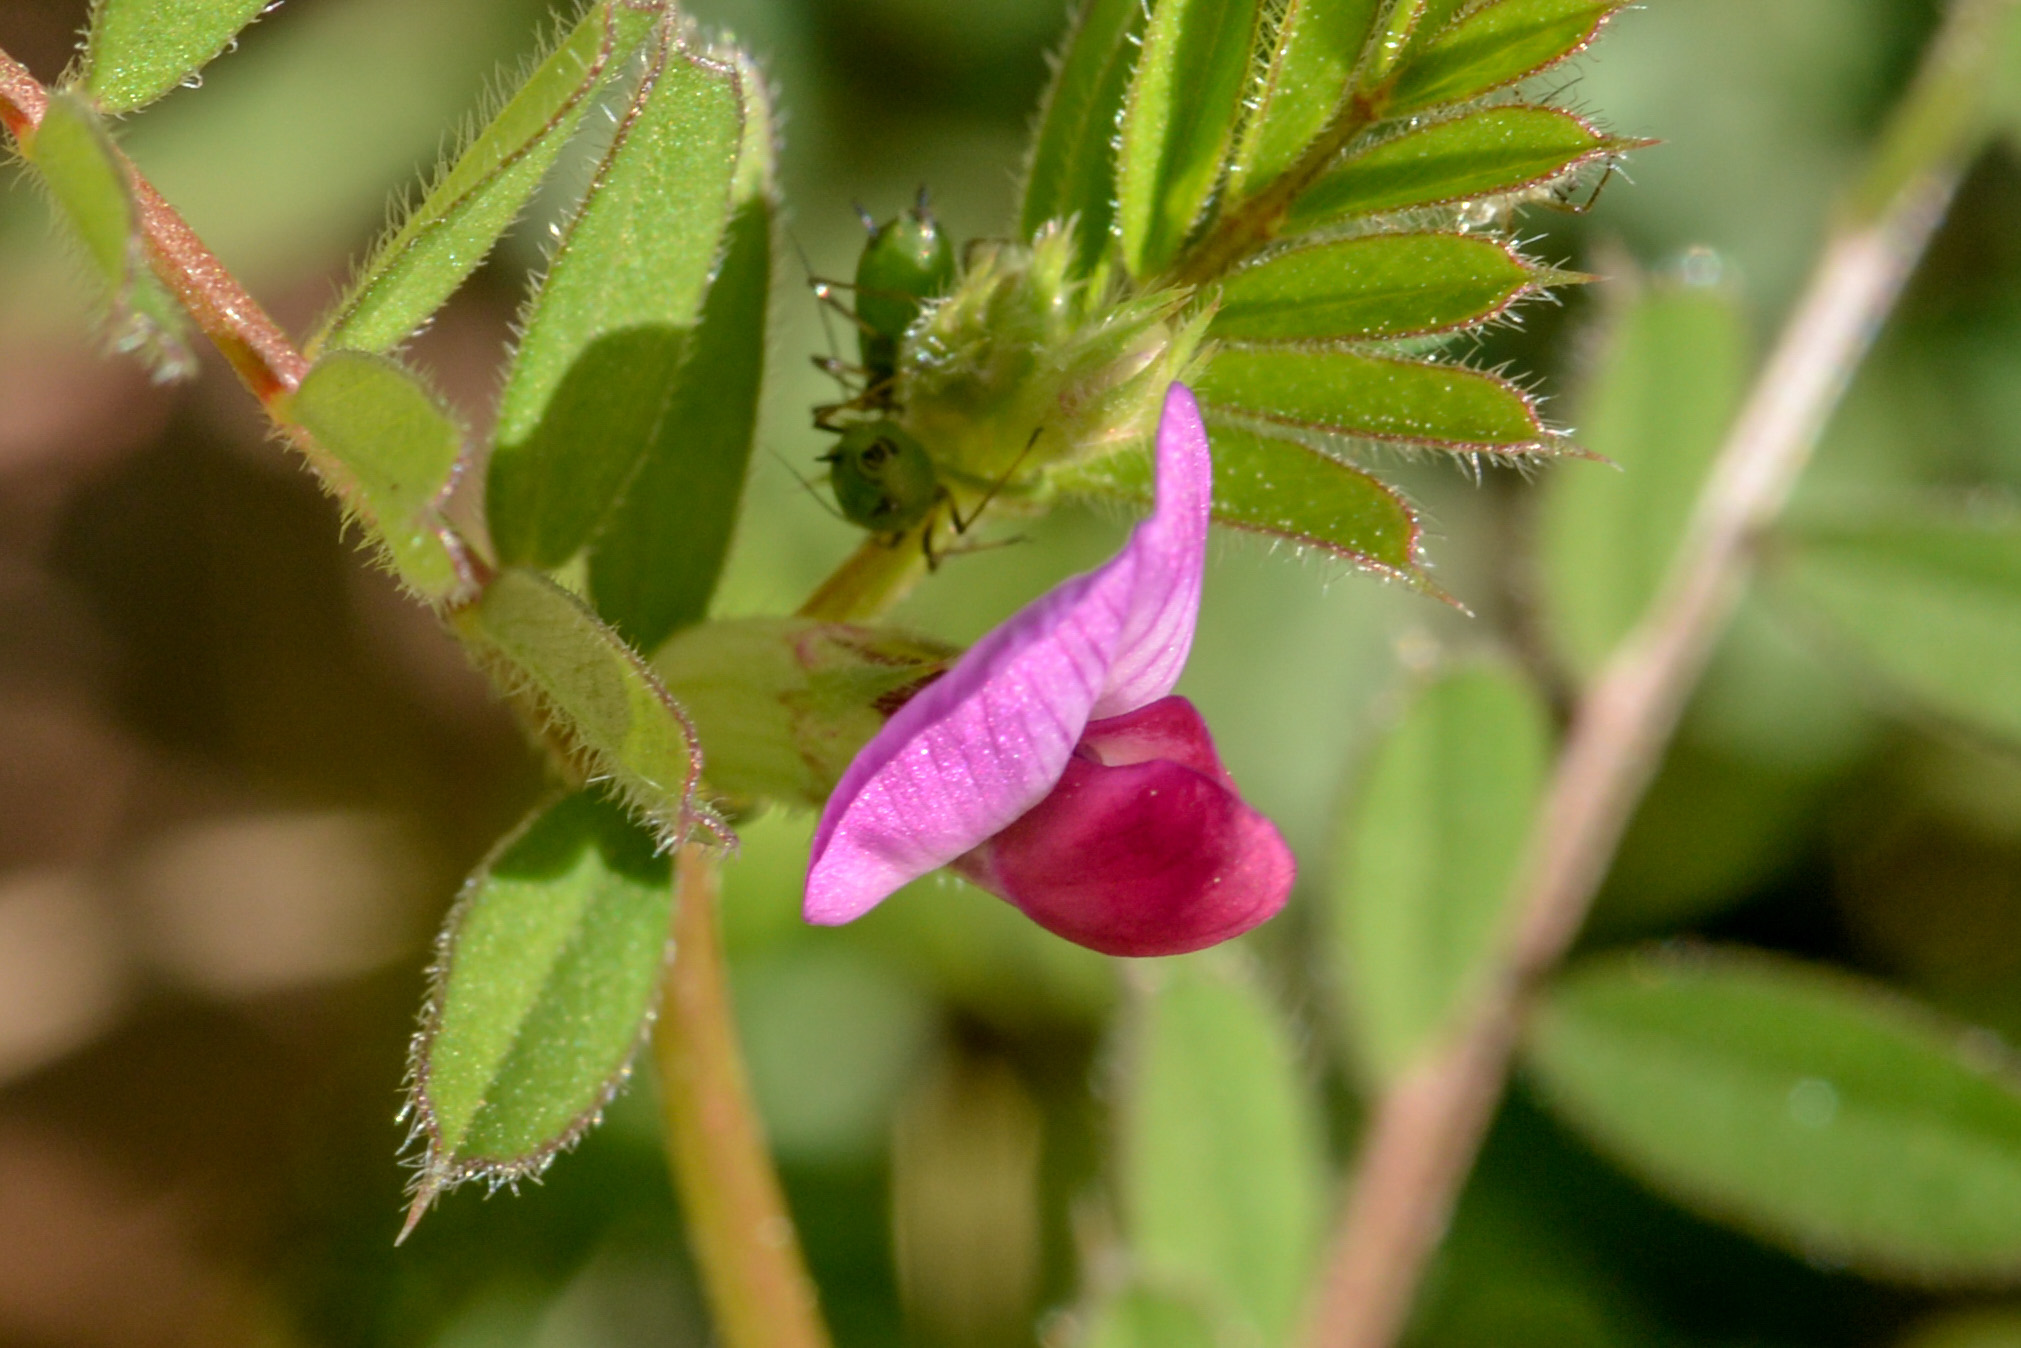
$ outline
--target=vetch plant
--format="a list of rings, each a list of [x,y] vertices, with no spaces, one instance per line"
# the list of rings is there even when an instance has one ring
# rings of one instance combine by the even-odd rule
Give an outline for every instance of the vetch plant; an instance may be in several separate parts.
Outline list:
[[[1394,1344],[1518,1056],[1550,1110],[1662,1195],[1763,1238],[1886,1279],[1980,1286],[2021,1282],[2021,1086],[2010,1057],[1853,979],[1729,950],[1601,957],[1556,976],[1689,694],[1757,559],[1787,605],[1870,663],[1881,685],[1994,737],[2014,733],[2016,530],[1952,517],[1777,521],[1803,460],[1974,157],[2002,124],[1997,73],[2021,46],[2013,0],[1958,0],[1826,244],[1808,293],[1729,427],[1745,342],[1724,291],[1659,287],[1628,302],[1589,395],[1591,444],[1548,422],[1533,390],[1471,354],[1555,288],[1594,280],[1533,257],[1513,224],[1524,207],[1583,208],[1636,141],[1562,105],[1568,65],[1624,7],[1615,0],[1082,0],[1053,68],[1006,230],[956,246],[926,200],[872,229],[851,281],[813,285],[857,330],[856,362],[817,356],[840,395],[813,409],[835,512],[863,535],[796,612],[724,618],[713,606],[740,515],[763,395],[782,206],[774,97],[755,59],[662,0],[588,2],[363,259],[334,308],[299,342],[280,328],[125,156],[112,121],[193,80],[262,9],[238,0],[103,0],[76,71],[52,87],[0,52],[0,120],[101,289],[108,342],[170,381],[190,374],[189,336],[209,338],[387,572],[455,638],[519,718],[548,790],[467,879],[441,931],[408,1077],[415,1174],[403,1240],[450,1188],[535,1177],[596,1126],[650,1043],[672,1176],[719,1338],[734,1348],[814,1348],[829,1335],[758,1120],[736,1034],[717,900],[743,828],[773,810],[817,817],[802,896],[809,923],[850,924],[909,882],[946,868],[1071,942],[1133,961],[1115,1032],[1117,1156],[1086,1226],[1075,1308],[1047,1329],[1048,1344]],[[1397,452],[1465,467],[1607,457],[1627,469],[1621,495],[1560,470],[1542,515],[1537,609],[1498,634],[1502,655],[1425,671],[1370,755],[1329,875],[1241,797],[1181,680],[1215,527],[1313,553],[1443,602],[1419,508],[1383,470]],[[583,146],[596,156],[525,303],[489,432],[474,436],[421,371],[411,343]],[[1038,597],[963,652],[889,617],[920,582],[959,589],[971,536],[1082,504],[1143,516],[1113,558]],[[1329,1036],[1300,1036],[1239,947],[1195,955],[1284,913],[1321,972],[1277,962],[1337,1016]],[[1307,1052],[1333,1055],[1365,1104],[1332,1251],[1322,1238],[1333,1185]],[[1007,1088],[992,1119],[1012,1157],[1026,1117]]]

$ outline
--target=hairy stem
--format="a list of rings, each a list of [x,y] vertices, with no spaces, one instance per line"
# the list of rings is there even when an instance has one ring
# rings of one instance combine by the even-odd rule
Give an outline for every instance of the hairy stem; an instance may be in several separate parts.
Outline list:
[[[706,850],[689,843],[677,853],[675,947],[654,1032],[654,1050],[661,1084],[663,1120],[671,1167],[718,1334],[726,1348],[828,1348],[829,1340],[753,1104],[739,1051],[717,919],[718,881],[716,860]]]
[[[150,266],[260,401],[265,405],[298,386],[309,365],[287,336],[214,256],[182,218],[122,155],[121,162],[133,187],[141,236]],[[46,91],[24,67],[0,50],[0,121],[20,144],[31,140],[47,106]]]
[[[1388,1348],[1404,1329],[1426,1261],[1436,1247],[1501,1096],[1528,994],[1567,951],[1754,563],[1754,540],[1780,512],[1829,415],[1928,242],[1981,135],[1978,91],[1986,85],[1993,25],[2015,21],[2016,0],[1961,0],[1953,9],[1908,97],[1896,112],[1869,177],[1859,185],[1720,452],[1661,591],[1642,621],[1608,660],[1582,698],[1532,832],[1527,869],[1519,882],[1513,938],[1497,978],[1460,1026],[1376,1103],[1304,1340],[1312,1348]]]

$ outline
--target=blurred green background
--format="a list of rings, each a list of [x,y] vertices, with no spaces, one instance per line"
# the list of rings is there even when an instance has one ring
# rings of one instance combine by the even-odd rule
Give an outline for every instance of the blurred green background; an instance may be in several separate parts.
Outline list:
[[[641,1079],[591,1139],[520,1196],[457,1193],[397,1252],[401,1073],[432,931],[460,878],[539,790],[536,764],[458,651],[337,533],[335,515],[213,357],[193,384],[164,389],[96,349],[84,292],[19,176],[0,194],[0,1342],[25,1345],[368,1344],[614,1348],[707,1342]],[[760,1099],[840,1343],[995,1346],[1063,1333],[1082,1257],[1103,1249],[1109,1021],[1131,972],[1055,940],[954,881],[926,882],[846,931],[807,931],[795,912],[809,819],[769,816],[749,826],[725,896],[739,1007]],[[1748,601],[1608,882],[1588,945],[1691,932],[1751,942],[1872,972],[1996,1029],[2021,1035],[2021,761],[1912,716]],[[806,275],[848,276],[862,237],[851,202],[888,217],[924,183],[957,238],[1003,231],[1061,0],[698,0],[690,8],[761,56],[784,108],[787,225],[759,455],[719,612],[789,611],[856,540],[797,481],[824,446],[807,409],[832,393],[807,358],[829,348]],[[1933,0],[1660,0],[1623,14],[1567,78],[1576,104],[1623,133],[1660,137],[1585,215],[1533,212],[1521,226],[1533,254],[1622,280],[1640,268],[1718,275],[1742,297],[1763,343],[1802,280],[1831,204],[1938,17]],[[1250,942],[1303,1027],[1345,1149],[1353,1121],[1310,939],[1338,808],[1406,676],[1449,654],[1530,644],[1539,476],[1407,461],[1394,470],[1428,512],[1438,578],[1479,616],[1253,541],[1220,544],[1187,682],[1249,798],[1281,823],[1305,865],[1301,897]],[[449,130],[552,21],[542,0],[287,0],[205,76],[126,128],[132,156],[286,326],[304,330]],[[1771,1251],[1655,1199],[1548,1120],[1518,1088],[1503,1111],[1413,1331],[1425,1346],[1806,1345],[2021,1343],[2021,1318],[1928,1328],[1954,1304]],[[2010,506],[2021,476],[2021,162],[2010,149],[1982,161],[1823,447],[1796,509],[1883,498]],[[1123,521],[1060,512],[1019,545],[953,560],[898,619],[962,641],[1118,541]],[[449,398],[482,425],[515,311],[579,161],[414,349]],[[1595,286],[1489,337],[1477,359],[1533,372],[1557,420],[1574,426],[1609,287]],[[81,1],[0,0],[0,45],[53,80],[85,18]]]

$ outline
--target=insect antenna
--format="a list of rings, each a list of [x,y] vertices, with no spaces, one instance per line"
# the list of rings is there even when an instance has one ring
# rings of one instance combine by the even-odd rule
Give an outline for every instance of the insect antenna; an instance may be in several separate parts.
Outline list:
[[[1045,428],[1041,425],[1035,429],[1026,444],[1006,470],[989,488],[965,521],[951,500],[949,504],[949,514],[958,534],[965,534],[977,521],[1002,488],[1015,474],[1037,443]]]
[[[822,509],[838,520],[845,523],[849,522],[838,509],[823,497],[817,484],[799,472],[787,458],[775,449],[768,447],[768,451]]]

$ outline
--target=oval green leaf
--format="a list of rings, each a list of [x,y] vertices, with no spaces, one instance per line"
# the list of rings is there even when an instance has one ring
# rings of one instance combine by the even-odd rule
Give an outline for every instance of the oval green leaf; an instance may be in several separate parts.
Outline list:
[[[1122,1178],[1127,1231],[1137,1267],[1161,1288],[1170,1288],[1258,1343],[1286,1342],[1312,1271],[1328,1199],[1315,1102],[1299,1065],[1289,1027],[1238,962],[1222,954],[1169,960],[1147,970],[1152,987],[1140,1006],[1127,1051],[1131,1069],[1124,1111]]]
[[[1622,0],[1498,0],[1476,8],[1417,47],[1393,84],[1387,114],[1394,115],[1469,99],[1533,75],[1582,50],[1621,6]]]
[[[704,753],[707,780],[711,790],[748,798],[780,800],[818,810],[848,765],[906,695],[944,670],[957,652],[938,643],[892,631],[796,618],[746,618],[698,624],[680,632],[655,655],[654,667],[691,718]]]
[[[1230,169],[1229,196],[1236,201],[1255,194],[1292,167],[1335,118],[1346,97],[1379,8],[1379,0],[1287,0],[1279,20],[1268,62]]]
[[[599,613],[639,650],[652,651],[674,631],[704,618],[728,553],[756,428],[765,354],[776,213],[771,170],[773,127],[757,71],[746,67],[740,86],[745,98],[746,143],[738,168],[737,203],[696,330],[658,426],[645,446],[638,469],[590,544],[588,563],[589,594]]]
[[[1118,145],[1117,216],[1123,261],[1132,275],[1143,278],[1161,271],[1175,257],[1212,193],[1240,115],[1261,19],[1261,0],[1162,0],[1152,10],[1122,116]]]
[[[323,479],[361,523],[403,585],[430,603],[446,601],[467,583],[462,547],[436,509],[452,484],[463,449],[463,433],[455,421],[416,377],[386,357],[340,350],[320,359],[276,414],[305,433],[305,447]]]
[[[1431,589],[1419,565],[1420,528],[1414,511],[1399,493],[1366,472],[1307,445],[1218,424],[1211,431],[1214,472],[1213,517],[1216,524],[1323,550],[1366,569]],[[1057,470],[1055,480],[1063,491],[1149,510],[1154,492],[1149,452],[1139,449]]]
[[[1911,704],[2009,740],[2021,740],[2021,519],[2011,515],[1990,519],[1896,514],[1800,529],[1775,554],[1772,572],[1780,595]]]
[[[1020,217],[1020,237],[1031,240],[1048,221],[1075,220],[1079,271],[1091,270],[1109,241],[1114,208],[1114,133],[1137,57],[1147,10],[1141,0],[1086,0],[1080,8],[1042,104],[1026,170]]]
[[[1194,387],[1202,402],[1217,411],[1341,437],[1405,442],[1452,450],[1510,455],[1554,452],[1554,438],[1542,426],[1528,397],[1501,377],[1455,365],[1369,355],[1330,347],[1223,347],[1216,352]]]
[[[424,1147],[409,1230],[440,1192],[472,1177],[501,1182],[537,1174],[599,1120],[600,1112],[623,1085],[649,1019],[668,947],[673,898],[669,859],[619,809],[590,795],[574,794],[536,814],[506,839],[467,882],[440,935],[432,985],[411,1055],[411,1116]]]
[[[1751,346],[1744,318],[1730,292],[1658,282],[1623,302],[1612,320],[1593,373],[1577,399],[1575,420],[1581,447],[1613,461],[1619,471],[1594,463],[1569,464],[1553,471],[1544,494],[1540,548],[1544,606],[1560,656],[1581,676],[1589,676],[1639,619],[1660,585],[1744,388]]]
[[[488,482],[489,523],[503,561],[557,567],[582,549],[635,472],[659,427],[701,309],[727,220],[744,132],[740,80],[734,66],[687,50],[663,24],[658,52],[536,294],[502,395]]]
[[[1936,1283],[2006,1282],[2021,1276],[2021,1074],[1994,1036],[1946,1022],[1874,984],[1781,958],[1728,951],[1699,950],[1598,957],[1561,980],[1538,1008],[1527,1037],[1527,1062],[1547,1102],[1603,1152],[1688,1207],[1807,1257],[1830,1259],[1872,1276]]]
[[[720,830],[695,797],[702,762],[688,718],[647,665],[581,601],[539,572],[509,567],[494,578],[477,601],[450,612],[450,623],[478,663],[508,692],[531,698],[550,719],[550,726],[669,847],[685,840],[698,825]]]
[[[85,51],[84,87],[96,105],[107,112],[122,113],[137,109],[172,90],[225,50],[236,34],[268,8],[271,0],[101,0],[94,5]]]
[[[1228,275],[1222,282],[1220,304],[1209,327],[1209,337],[1232,341],[1375,340],[1449,332],[1488,321],[1551,279],[1531,267],[1507,243],[1487,238],[1443,233],[1366,235],[1283,250]]]
[[[1374,753],[1343,824],[1332,904],[1332,961],[1344,1001],[1347,1038],[1376,1088],[1402,1077],[1484,988],[1507,933],[1513,894],[1531,819],[1548,775],[1553,740],[1547,708],[1531,682],[1511,666],[1481,664],[1451,669],[1418,690]]]
[[[421,328],[482,261],[517,216],[581,121],[592,95],[638,50],[652,29],[655,13],[620,0],[599,0],[432,184],[414,209],[378,245],[309,349],[340,348],[385,352]]]
[[[22,153],[40,172],[60,212],[74,230],[88,265],[105,287],[110,313],[110,337],[116,349],[135,352],[151,367],[158,382],[194,374],[194,358],[182,341],[182,311],[146,264],[138,230],[138,215],[126,164],[95,110],[74,94],[58,90],[50,94],[39,127],[21,142]]]
[[[1315,182],[1296,202],[1289,217],[1290,227],[1301,228],[1357,217],[1477,199],[1501,197],[1544,187],[1625,147],[1626,143],[1605,136],[1577,116],[1552,108],[1512,106],[1488,109],[1416,129],[1373,144],[1351,155]]]

